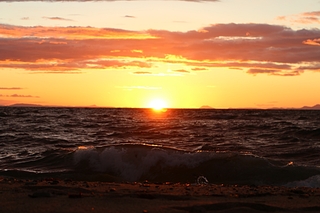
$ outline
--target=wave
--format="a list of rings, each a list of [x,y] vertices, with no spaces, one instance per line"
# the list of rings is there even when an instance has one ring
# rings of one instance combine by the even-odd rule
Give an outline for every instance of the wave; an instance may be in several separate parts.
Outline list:
[[[292,162],[283,163],[279,161],[272,160],[246,153],[232,152],[218,152],[203,150],[199,150],[190,152],[177,149],[158,146],[153,146],[142,144],[125,144],[104,147],[84,146],[80,146],[76,149],[72,148],[63,148],[51,150],[47,150],[41,153],[31,155],[25,151],[21,153],[19,158],[10,156],[0,159],[3,163],[0,168],[0,174],[8,176],[30,177],[49,176],[81,180],[104,181],[146,181],[160,183],[168,182],[195,183],[200,178],[214,184],[280,185],[293,186],[320,187],[320,168],[316,167],[297,165]]]
[[[214,152],[189,152],[168,148],[147,146],[145,145],[120,145],[103,148],[85,147],[78,148],[74,153],[73,158],[76,171],[84,173],[94,172],[95,173],[106,173],[115,177],[122,181],[142,181],[146,180],[156,182],[195,182],[198,177],[203,176],[211,183],[222,184],[253,184],[260,185],[264,184],[283,185],[291,182],[307,180],[307,179],[320,174],[319,168],[313,167],[298,166],[291,162],[284,165],[278,162],[268,160],[254,155],[237,153],[225,152],[220,153]]]

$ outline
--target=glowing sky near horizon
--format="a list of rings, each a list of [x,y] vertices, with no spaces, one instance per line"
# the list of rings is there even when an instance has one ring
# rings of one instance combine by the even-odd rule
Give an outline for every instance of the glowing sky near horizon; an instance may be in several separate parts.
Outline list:
[[[107,1],[27,1],[0,1],[0,105],[19,103],[72,106],[148,107],[153,100],[163,100],[168,107],[187,108],[197,108],[203,105],[219,108],[240,108],[301,107],[305,105],[311,106],[320,103],[320,27],[320,0],[253,0],[161,1]]]

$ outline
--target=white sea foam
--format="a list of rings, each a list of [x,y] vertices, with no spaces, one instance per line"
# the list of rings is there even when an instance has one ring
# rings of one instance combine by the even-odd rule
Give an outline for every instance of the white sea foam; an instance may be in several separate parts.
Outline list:
[[[284,186],[291,187],[306,187],[315,188],[320,187],[320,175],[317,175],[310,177],[304,180],[298,181],[294,181],[287,184]]]
[[[77,165],[82,161],[87,161],[93,169],[97,171],[114,173],[126,180],[133,181],[137,180],[146,173],[148,173],[151,168],[156,167],[160,169],[168,167],[179,167],[183,166],[189,168],[195,167],[200,163],[212,158],[213,153],[192,153],[173,150],[154,148],[144,146],[140,146],[127,148],[118,146],[119,147],[110,147],[106,148],[101,152],[95,149],[80,149],[75,152],[74,161]]]

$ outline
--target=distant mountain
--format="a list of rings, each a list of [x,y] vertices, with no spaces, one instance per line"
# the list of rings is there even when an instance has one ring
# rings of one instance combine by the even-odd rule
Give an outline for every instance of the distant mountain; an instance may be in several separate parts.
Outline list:
[[[204,105],[199,108],[201,109],[214,109],[210,106],[208,105]]]
[[[320,104],[316,104],[316,105],[309,107],[311,106],[305,106],[300,109],[314,110],[320,110]]]
[[[9,105],[9,107],[44,107],[42,105],[32,104],[19,103],[15,104]]]

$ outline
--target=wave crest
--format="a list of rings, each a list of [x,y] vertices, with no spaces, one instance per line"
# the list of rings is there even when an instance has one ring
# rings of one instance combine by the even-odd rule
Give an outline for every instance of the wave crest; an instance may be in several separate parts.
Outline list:
[[[202,176],[206,177],[210,183],[249,184],[284,184],[295,181],[303,180],[318,174],[320,169],[293,165],[295,164],[284,165],[277,162],[271,162],[266,159],[251,155],[226,152],[227,153],[205,152],[189,152],[172,149],[139,145],[121,145],[98,149],[93,148],[77,150],[74,154],[74,162],[77,170],[89,172],[94,172],[105,173],[119,178],[119,180],[128,181],[142,181],[147,180],[157,182],[164,182],[168,181],[175,182],[196,182],[197,177]]]

